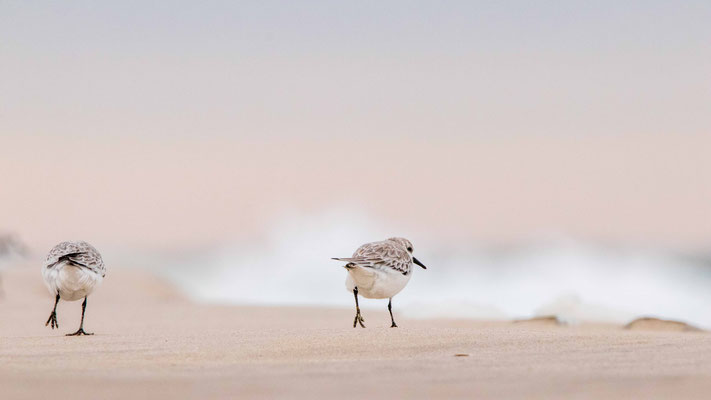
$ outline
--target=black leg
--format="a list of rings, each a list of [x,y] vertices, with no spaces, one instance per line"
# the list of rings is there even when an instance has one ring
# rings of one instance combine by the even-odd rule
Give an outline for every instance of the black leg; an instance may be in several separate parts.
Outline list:
[[[392,299],[391,298],[389,299],[388,308],[391,317],[392,325],[391,323],[391,328],[397,327],[397,325],[394,320],[392,312],[392,308],[391,303]]]
[[[87,298],[86,296],[82,304],[82,314],[80,326],[79,330],[73,333],[65,335],[68,336],[72,336],[89,335],[93,335],[93,333],[88,333],[83,330],[83,328],[84,316],[87,303]]]
[[[45,325],[46,326],[51,324],[51,329],[59,328],[57,319],[56,310],[60,297],[58,293],[56,296],[54,307],[52,312],[50,316]]]
[[[361,315],[358,302],[358,290],[356,286],[353,291],[355,299],[356,307],[356,315],[354,321],[353,326],[355,329],[358,323],[363,328],[365,328],[365,325],[363,324],[364,320]]]

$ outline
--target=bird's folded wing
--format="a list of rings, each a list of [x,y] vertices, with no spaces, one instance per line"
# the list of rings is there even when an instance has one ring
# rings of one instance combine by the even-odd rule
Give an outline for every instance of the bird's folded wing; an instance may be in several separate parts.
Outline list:
[[[346,262],[353,267],[358,267],[382,269],[388,269],[388,268],[403,272],[406,271],[406,264],[397,258],[383,258],[375,256],[371,256],[369,257],[362,257],[340,258],[332,258],[335,260]]]
[[[354,266],[373,268],[378,262],[383,260],[367,258],[353,257],[348,258],[334,258],[332,259],[345,262]]]
[[[74,253],[66,254],[58,258],[57,262],[48,267],[50,268],[60,263],[65,262],[69,264],[90,270],[94,272],[99,272],[97,266],[92,261],[90,255],[87,253],[81,252],[83,253]]]
[[[83,256],[87,253],[70,253],[59,257],[58,262],[65,262],[82,267],[89,268]]]

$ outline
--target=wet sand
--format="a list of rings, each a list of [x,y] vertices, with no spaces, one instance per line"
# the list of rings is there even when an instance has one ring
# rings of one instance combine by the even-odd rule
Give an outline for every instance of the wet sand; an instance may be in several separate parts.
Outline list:
[[[54,304],[35,267],[24,266],[3,272],[4,298],[0,299],[0,384],[3,399],[123,399],[127,398],[180,399],[227,398],[434,398],[632,398],[707,398],[711,390],[711,333],[668,329],[656,323],[653,329],[625,329],[621,326],[599,325],[563,326],[546,319],[530,322],[492,322],[453,320],[410,320],[396,317],[400,328],[391,329],[386,311],[364,310],[367,329],[352,329],[353,310],[347,309],[282,307],[212,306],[191,303],[162,281],[139,271],[113,269],[110,276],[88,302],[85,330],[97,333],[89,337],[64,337],[78,328],[81,302],[59,303],[59,332],[43,326]]]

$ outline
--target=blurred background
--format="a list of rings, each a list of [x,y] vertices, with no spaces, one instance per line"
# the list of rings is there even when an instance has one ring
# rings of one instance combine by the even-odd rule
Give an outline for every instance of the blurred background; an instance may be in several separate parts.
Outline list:
[[[175,1],[166,3],[73,1],[69,3],[1,1],[0,10],[0,254],[6,269],[22,257],[37,270],[50,247],[63,240],[88,240],[101,251],[110,270],[144,269],[165,277],[196,301],[234,304],[282,304],[351,307],[352,297],[344,290],[345,271],[329,257],[349,256],[360,244],[399,235],[409,238],[428,270],[418,270],[407,288],[393,300],[397,311],[411,317],[518,318],[554,314],[567,321],[625,322],[638,315],[654,315],[711,327],[711,17],[711,3],[706,1],[582,2],[404,2]],[[385,307],[384,301],[365,301],[365,307]]]

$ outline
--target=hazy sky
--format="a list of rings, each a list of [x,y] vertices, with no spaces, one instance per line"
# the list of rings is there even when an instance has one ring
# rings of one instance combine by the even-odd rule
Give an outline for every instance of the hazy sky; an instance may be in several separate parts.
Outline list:
[[[3,133],[63,135],[145,135],[312,136],[354,135],[427,137],[516,134],[708,133],[710,126],[708,112],[711,101],[711,5],[708,1],[484,2],[382,2],[232,2],[158,2],[126,1],[18,2],[1,1],[0,6],[0,108]]]
[[[133,244],[172,245],[194,241],[207,243],[254,233],[285,209],[312,214],[335,206],[362,210],[406,230],[462,239],[511,240],[552,231],[612,240],[703,246],[711,240],[711,2],[630,2],[338,2],[44,2],[0,1],[0,169],[4,183],[0,188],[0,230],[15,230],[33,244],[78,237]]]

